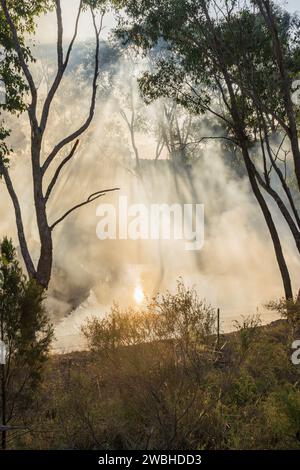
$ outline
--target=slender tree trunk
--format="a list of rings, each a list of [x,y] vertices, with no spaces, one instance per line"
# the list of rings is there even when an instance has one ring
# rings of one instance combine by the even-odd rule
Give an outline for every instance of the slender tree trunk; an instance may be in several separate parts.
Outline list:
[[[299,190],[300,188],[300,154],[297,125],[291,96],[290,81],[286,64],[286,61],[283,48],[280,39],[272,2],[268,0],[256,0],[261,13],[264,18],[272,38],[274,56],[277,63],[278,70],[281,80],[281,85],[283,100],[289,127],[288,134],[291,144],[295,173]]]
[[[273,198],[285,220],[288,225],[295,242],[298,251],[300,254],[300,234],[299,230],[290,213],[284,202],[276,191],[269,185],[265,182],[259,173],[254,166],[253,170],[259,183],[266,192]]]
[[[39,133],[39,129],[37,129],[32,139],[32,164],[33,178],[34,200],[36,213],[36,217],[40,241],[40,255],[36,272],[36,280],[42,287],[47,289],[50,281],[53,261],[53,246],[51,229],[50,229],[47,216],[46,201],[43,191],[43,175],[40,164],[42,138]]]
[[[253,171],[252,164],[249,154],[246,142],[243,142],[241,146],[244,160],[248,175],[252,190],[260,207],[269,230],[269,231],[273,244],[277,261],[281,275],[282,280],[284,288],[285,296],[286,300],[289,301],[293,299],[293,294],[291,281],[287,265],[284,256],[279,236],[271,214],[268,207],[266,202],[259,188],[255,175]]]
[[[248,175],[251,187],[265,219],[273,244],[274,249],[284,288],[285,297],[287,301],[293,300],[293,296],[292,285],[288,268],[286,263],[277,229],[267,204],[260,190],[256,177],[252,162],[249,153],[247,139],[244,130],[245,126],[239,112],[239,108],[237,103],[235,94],[233,89],[233,85],[228,75],[226,67],[222,62],[222,58],[220,58],[223,68],[224,79],[225,79],[227,85],[231,103],[231,115],[233,119],[235,133],[239,143]]]
[[[47,228],[46,229],[41,240],[41,249],[40,256],[37,268],[36,279],[41,286],[46,289],[48,288],[51,277],[52,268],[53,260],[53,245],[51,235],[49,236]]]

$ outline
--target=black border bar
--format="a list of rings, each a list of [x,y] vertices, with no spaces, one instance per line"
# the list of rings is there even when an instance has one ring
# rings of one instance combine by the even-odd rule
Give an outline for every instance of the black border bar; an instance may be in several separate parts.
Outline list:
[[[295,459],[300,459],[300,450],[258,451],[167,451],[109,451],[95,450],[91,451],[69,450],[36,451],[26,450],[18,450],[14,451],[6,450],[0,452],[0,468],[5,468],[4,465],[14,466],[16,468],[29,465],[33,468],[49,468],[54,469],[59,465],[73,465],[80,468],[102,468],[112,467],[133,469],[143,467],[145,468],[171,465],[179,468],[185,466],[196,468],[207,468],[211,467],[228,468],[234,467],[253,468],[257,465],[270,465],[285,466],[290,463],[294,465]]]

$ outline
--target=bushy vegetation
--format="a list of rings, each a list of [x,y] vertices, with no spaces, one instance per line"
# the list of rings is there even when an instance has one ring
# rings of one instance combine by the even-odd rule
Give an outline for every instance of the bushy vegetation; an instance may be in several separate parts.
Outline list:
[[[78,3],[72,41],[67,41],[60,0],[0,1],[0,178],[12,203],[20,252],[28,277],[24,276],[10,240],[0,242],[0,340],[7,345],[6,363],[0,373],[0,424],[11,427],[2,433],[2,448],[65,449],[296,449],[300,447],[300,366],[291,364],[292,341],[300,338],[299,317],[300,298],[294,299],[294,281],[287,261],[300,255],[300,184],[299,109],[300,19],[270,0],[254,0],[250,2],[198,0],[83,0]],[[196,173],[202,185],[215,191],[209,221],[216,226],[207,233],[223,234],[225,207],[222,187],[214,175],[221,172],[214,162],[219,153],[233,170],[225,177],[225,184],[242,175],[251,201],[256,201],[272,244],[285,296],[284,301],[270,305],[286,318],[264,328],[257,318],[242,318],[234,333],[218,336],[214,309],[180,281],[175,294],[158,295],[140,310],[114,308],[104,319],[91,318],[81,330],[89,348],[84,352],[52,357],[47,361],[53,332],[44,307],[44,294],[52,279],[54,264],[65,280],[73,268],[63,269],[71,258],[67,255],[58,260],[70,240],[72,248],[90,240],[66,227],[61,251],[57,253],[53,243],[54,232],[71,214],[124,185],[121,180],[109,187],[90,187],[81,203],[75,199],[91,185],[86,175],[102,175],[102,181],[110,181],[101,170],[107,165],[118,178],[119,168],[137,178],[132,187],[148,196],[172,179],[169,194],[182,202],[199,200]],[[123,261],[119,253],[106,256],[104,247],[93,276],[85,268],[89,261],[77,263],[84,275],[76,275],[76,289],[84,293],[78,296],[77,306],[93,285],[118,277]],[[35,31],[41,14],[52,12],[56,23],[55,60],[36,62]],[[104,46],[101,37],[104,14],[114,8],[117,22],[113,42]],[[78,45],[79,26],[82,14],[89,14],[93,39]],[[243,181],[234,190],[244,226],[248,216]],[[21,208],[27,204],[37,225],[38,237],[25,224]],[[62,176],[79,150],[90,157]],[[65,181],[76,187],[75,177],[83,184],[81,191],[67,192]],[[205,160],[207,141],[221,144]],[[259,252],[262,263],[269,263],[268,246]],[[69,304],[74,304],[71,288],[62,283]],[[257,238],[264,236],[259,223],[251,226]],[[285,240],[287,232],[295,244],[293,254]],[[161,255],[160,278],[168,281]],[[203,274],[206,270],[197,256],[197,269]],[[102,117],[113,112],[106,126]],[[96,256],[93,245],[89,246],[89,256]],[[64,303],[59,291],[55,300]],[[200,169],[211,164],[209,173]],[[234,242],[239,241],[237,224]]]
[[[222,336],[217,348],[214,310],[206,302],[199,299],[194,289],[188,289],[179,281],[177,292],[155,297],[144,309],[123,311],[115,306],[105,319],[90,318],[82,330],[88,342],[89,351],[54,357],[50,361],[44,388],[36,400],[37,413],[33,431],[15,443],[16,447],[37,448],[96,449],[298,449],[300,445],[300,392],[299,388],[300,368],[291,363],[290,323],[284,320],[262,327],[258,318],[244,318],[236,326],[236,332]]]
[[[53,334],[53,329],[48,319],[44,305],[44,292],[33,279],[29,280],[24,276],[16,256],[16,252],[11,241],[6,238],[0,242],[0,340],[6,347],[6,365],[1,367],[0,385],[0,424],[18,427],[15,431],[11,431],[8,435],[2,434],[2,448],[9,444],[15,433],[19,434],[27,431],[34,417],[32,410],[34,408],[35,394],[42,381],[43,373],[48,355]]]

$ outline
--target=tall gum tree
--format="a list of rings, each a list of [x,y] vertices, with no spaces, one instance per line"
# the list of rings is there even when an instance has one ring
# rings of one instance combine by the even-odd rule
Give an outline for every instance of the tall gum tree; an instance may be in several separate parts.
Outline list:
[[[297,170],[298,164],[296,111],[292,106],[290,96],[293,73],[299,65],[299,23],[296,19],[267,0],[259,0],[242,4],[235,0],[170,0],[166,2],[155,0],[124,0],[125,15],[116,32],[126,42],[132,42],[144,51],[159,50],[155,71],[144,73],[140,80],[140,87],[148,102],[163,96],[169,97],[196,113],[210,115],[221,122],[225,130],[224,134],[210,137],[228,139],[239,148],[253,193],[261,210],[271,237],[287,300],[293,299],[292,284],[279,233],[279,227],[273,216],[269,201],[271,197],[276,204],[295,242],[295,246],[300,254],[299,209],[299,184],[291,185],[289,179],[298,180]],[[291,152],[283,147],[283,139],[290,140]],[[274,149],[273,138],[280,139],[280,143]]]
[[[62,9],[60,0],[44,1],[31,1],[19,2],[15,1],[1,0],[1,17],[8,36],[9,43],[15,59],[17,68],[29,94],[30,102],[26,109],[31,130],[30,161],[32,172],[32,178],[35,214],[40,242],[40,250],[38,262],[34,264],[32,254],[28,246],[19,198],[12,180],[7,159],[1,158],[0,169],[14,208],[19,241],[22,254],[29,276],[35,279],[43,288],[47,288],[51,278],[53,259],[53,231],[67,217],[76,210],[93,202],[107,193],[118,188],[97,191],[89,195],[86,200],[71,207],[64,213],[57,216],[56,220],[49,220],[48,208],[52,193],[61,175],[62,171],[75,154],[79,144],[79,140],[89,127],[92,122],[95,111],[99,70],[99,57],[100,39],[107,2],[103,0],[80,0],[78,7],[73,36],[68,46],[64,48]],[[94,56],[94,70],[91,82],[91,95],[86,118],[77,128],[56,143],[47,155],[43,155],[43,143],[49,124],[52,105],[68,66],[70,58],[78,33],[79,23],[82,13],[87,10],[90,12],[95,41]],[[56,13],[57,29],[57,69],[52,83],[40,111],[38,107],[39,97],[38,88],[30,68],[30,52],[24,45],[22,33],[24,28],[20,19],[26,15],[30,18],[29,31],[33,33],[35,16],[52,8]],[[63,158],[60,163],[56,163],[57,157],[65,150],[67,154]]]

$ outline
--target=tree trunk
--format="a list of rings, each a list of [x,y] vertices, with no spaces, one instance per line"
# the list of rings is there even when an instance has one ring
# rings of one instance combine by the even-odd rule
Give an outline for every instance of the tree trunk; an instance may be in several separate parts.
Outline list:
[[[220,58],[222,64],[224,77],[230,97],[231,103],[231,115],[233,119],[235,133],[241,150],[252,190],[260,207],[269,230],[282,280],[284,289],[285,297],[287,301],[293,300],[293,294],[291,281],[287,265],[283,253],[280,239],[273,219],[266,202],[260,190],[256,177],[252,162],[249,154],[248,147],[247,138],[244,131],[245,125],[243,122],[242,116],[240,116],[239,109],[231,80],[227,72],[226,66],[222,63],[222,58]]]
[[[268,207],[266,202],[259,188],[255,175],[253,171],[252,164],[249,154],[246,142],[244,141],[241,145],[243,157],[247,171],[252,190],[259,204],[268,227],[272,240],[278,265],[280,271],[285,293],[285,297],[287,301],[291,301],[293,298],[293,294],[291,281],[287,265],[284,257],[280,240],[278,233],[271,214]]]
[[[278,70],[281,80],[281,85],[283,100],[289,127],[288,134],[291,144],[295,173],[299,190],[300,188],[300,155],[297,125],[291,95],[290,79],[289,77],[283,50],[279,35],[275,16],[274,15],[273,4],[268,0],[258,0],[257,3],[260,11],[264,18],[272,38],[273,47],[275,59],[277,63]]]
[[[37,282],[44,288],[47,289],[51,278],[52,267],[53,261],[53,246],[51,232],[49,236],[48,230],[46,229],[43,234],[41,241],[41,250],[37,268],[36,277]]]
[[[33,174],[34,200],[36,213],[36,217],[40,241],[41,246],[39,259],[35,277],[37,281],[43,288],[47,289],[50,281],[53,261],[53,250],[52,233],[48,223],[46,207],[46,200],[43,191],[43,174],[40,166],[41,150],[41,144],[42,140],[38,129],[32,140],[32,168]]]

